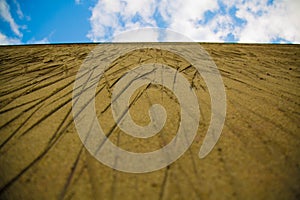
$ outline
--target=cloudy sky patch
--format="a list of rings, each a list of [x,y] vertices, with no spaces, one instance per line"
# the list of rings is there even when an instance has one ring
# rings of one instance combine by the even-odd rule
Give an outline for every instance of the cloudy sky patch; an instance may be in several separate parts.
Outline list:
[[[300,1],[296,0],[202,0],[94,0],[69,0],[63,1],[55,0],[51,1],[47,0],[41,1],[0,0],[0,44],[56,43],[97,42],[112,41],[116,38],[121,41],[119,34],[127,31],[150,27],[169,29],[195,41],[204,42],[232,42],[267,43],[300,43],[300,26],[299,19]],[[132,37],[132,41],[182,41],[184,37],[178,37],[179,34],[169,35],[162,35],[163,33],[153,33],[153,36],[142,34]]]

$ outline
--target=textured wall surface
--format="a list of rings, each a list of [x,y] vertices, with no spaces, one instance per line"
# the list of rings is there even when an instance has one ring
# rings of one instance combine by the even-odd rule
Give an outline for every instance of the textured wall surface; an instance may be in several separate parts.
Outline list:
[[[142,125],[149,123],[148,110],[152,103],[158,103],[164,106],[168,115],[165,126],[156,136],[146,139],[138,139],[125,134],[115,125],[110,108],[110,99],[114,85],[124,73],[141,63],[161,62],[175,68],[187,78],[196,92],[201,111],[201,119],[196,137],[193,143],[180,159],[165,168],[151,173],[139,174],[124,173],[110,168],[97,161],[84,147],[76,131],[72,113],[72,92],[76,73],[86,57],[96,44],[70,44],[62,45],[0,46],[0,199],[300,199],[300,45],[201,44],[215,62],[222,76],[227,96],[227,113],[222,135],[211,153],[203,159],[199,159],[198,153],[210,122],[211,104],[206,84],[190,63],[180,57],[155,49],[137,50],[122,56],[113,62],[97,86],[96,107],[99,122],[113,143],[129,151],[146,152],[156,150],[168,143],[176,133],[180,116],[180,106],[171,91],[157,85],[150,85],[140,88],[131,99],[132,104],[130,111],[136,123]],[[122,44],[115,44],[114,48],[122,48]]]

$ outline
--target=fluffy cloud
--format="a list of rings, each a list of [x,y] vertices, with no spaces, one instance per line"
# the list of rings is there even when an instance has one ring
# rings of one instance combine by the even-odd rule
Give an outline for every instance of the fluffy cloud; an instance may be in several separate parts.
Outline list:
[[[49,44],[50,43],[48,38],[46,37],[40,40],[37,40],[33,38],[33,39],[30,40],[26,43],[31,44]]]
[[[108,0],[100,0],[92,10],[92,15],[90,19],[92,29],[89,33],[87,37],[94,41],[103,40],[116,34],[123,31],[144,27],[152,27],[157,26],[153,16],[154,11],[155,7],[155,0],[141,0],[137,1],[133,0],[118,0],[114,1]]]
[[[12,38],[8,37],[0,32],[0,45],[8,45],[21,44],[21,41],[20,40],[16,38]]]
[[[257,1],[251,4],[240,4],[237,6],[238,8],[237,16],[247,21],[246,25],[237,35],[240,41],[247,42],[266,42],[278,40],[281,41],[289,41],[293,42],[298,43],[300,42],[300,26],[299,19],[300,1],[294,0],[284,0],[282,1],[275,2],[271,5],[265,6],[266,1]]]
[[[199,1],[193,0],[141,0],[137,1],[131,0],[100,0],[92,10],[92,15],[90,19],[91,27],[87,37],[94,41],[103,41],[113,37],[121,32],[146,27],[155,27],[168,28],[172,30],[183,34],[197,41],[215,41],[260,42],[271,42],[276,41],[300,43],[300,35],[299,18],[300,2],[296,0],[244,0],[246,1],[236,0],[221,1],[215,0],[203,0]],[[178,41],[173,36],[167,36],[168,40]],[[139,36],[139,40],[143,39]]]
[[[159,42],[158,37],[159,39],[160,30],[158,29],[152,29],[152,28],[147,30],[147,28],[143,29],[137,29],[129,31],[122,32],[122,34],[116,34],[112,39],[113,42]]]
[[[0,14],[3,19],[10,24],[10,26],[12,30],[18,37],[22,37],[22,34],[19,29],[20,27],[17,25],[10,12],[10,8],[6,1],[4,0],[0,0]],[[19,14],[21,14],[20,12]]]
[[[13,1],[17,8],[17,11],[16,11],[19,18],[22,19],[24,18],[24,15],[21,9],[20,4],[16,1],[18,0],[13,0]]]

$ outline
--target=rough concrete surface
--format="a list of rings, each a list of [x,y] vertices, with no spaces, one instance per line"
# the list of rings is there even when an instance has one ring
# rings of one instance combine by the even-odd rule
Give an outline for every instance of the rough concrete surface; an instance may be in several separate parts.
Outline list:
[[[76,73],[86,57],[97,44],[63,44],[55,45],[0,46],[0,199],[300,199],[300,191],[300,45],[239,44],[201,44],[215,62],[222,76],[227,96],[227,114],[222,134],[217,144],[209,155],[203,159],[199,159],[198,154],[210,122],[211,104],[206,84],[190,63],[180,56],[154,49],[137,50],[121,56],[112,63],[97,86],[96,109],[99,122],[113,143],[126,150],[136,152],[147,152],[156,150],[167,144],[175,135],[179,125],[180,115],[180,106],[171,91],[158,85],[149,85],[139,88],[131,98],[130,112],[134,121],[143,127],[149,123],[148,109],[154,103],[158,103],[165,107],[168,115],[164,128],[155,136],[145,139],[135,138],[123,133],[114,123],[110,106],[110,100],[113,88],[118,79],[131,69],[141,63],[161,62],[174,68],[188,79],[197,96],[201,113],[201,119],[195,140],[183,156],[169,166],[157,171],[142,174],[126,173],[112,169],[100,163],[88,152],[79,138],[74,124],[72,110],[72,92]],[[122,48],[122,44],[113,44],[115,48]]]

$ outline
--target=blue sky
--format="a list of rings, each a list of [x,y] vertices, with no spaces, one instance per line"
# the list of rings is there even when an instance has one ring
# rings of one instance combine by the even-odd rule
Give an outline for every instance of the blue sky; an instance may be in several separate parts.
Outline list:
[[[291,43],[300,43],[300,24],[299,20],[300,1],[296,0],[202,0],[93,0],[45,0],[41,1],[35,0],[0,0],[0,44],[14,44],[94,42],[111,40],[116,35],[126,31],[148,27],[168,28],[190,38],[195,41],[210,42]],[[134,40],[143,41],[145,36],[141,35],[131,38]],[[159,36],[153,35],[153,41],[160,41]],[[168,41],[177,41],[177,38],[169,38]]]
[[[0,21],[0,32],[10,38],[18,40],[22,43],[45,43],[50,42],[50,43],[73,42],[90,42],[90,40],[86,37],[87,33],[90,28],[89,19],[91,12],[89,8],[97,2],[93,1],[89,3],[76,4],[74,0],[63,0],[65,1],[57,0],[48,1],[14,0],[5,0],[7,1],[0,0],[1,2],[5,2],[9,7],[9,11],[14,21],[22,35],[21,36],[14,32],[9,22],[2,17]],[[18,13],[18,5],[19,5],[22,14]]]

